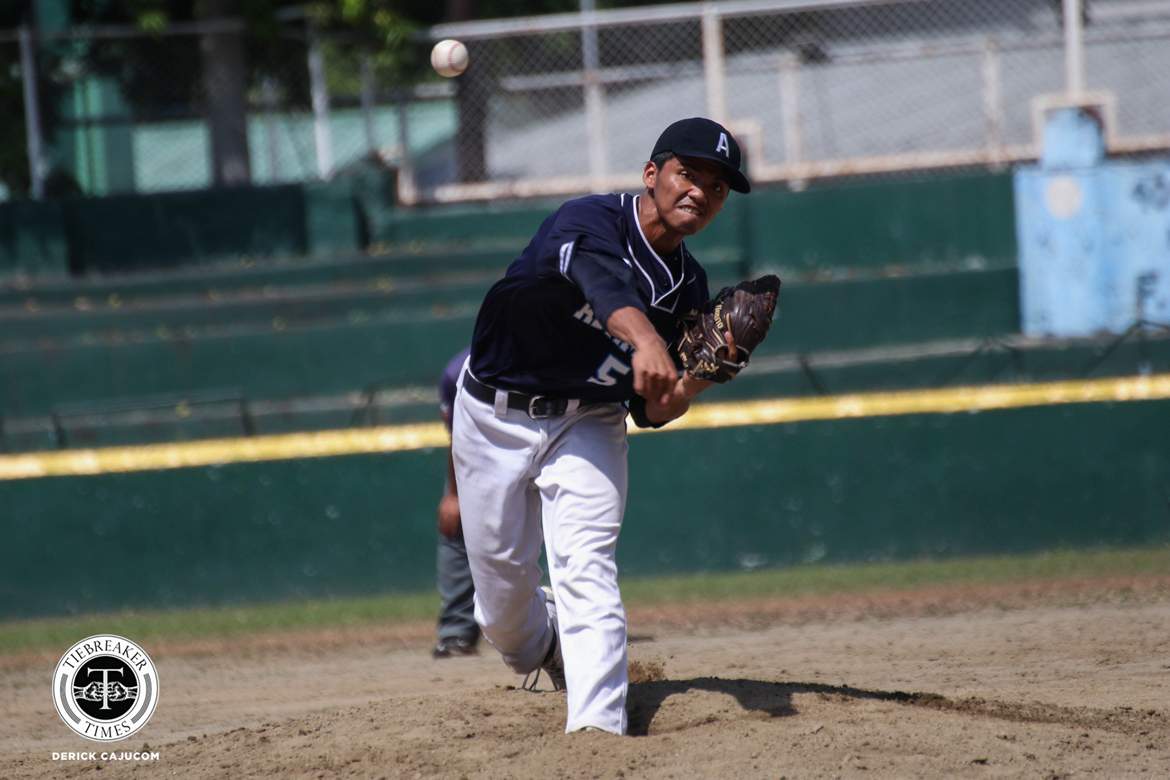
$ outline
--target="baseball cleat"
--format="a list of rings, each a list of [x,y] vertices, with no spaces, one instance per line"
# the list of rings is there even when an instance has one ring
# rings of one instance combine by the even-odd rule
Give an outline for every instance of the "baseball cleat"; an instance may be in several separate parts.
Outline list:
[[[552,641],[546,655],[539,668],[526,676],[522,684],[522,689],[536,692],[541,670],[545,672],[553,687],[553,691],[565,691],[566,683],[563,658],[560,649],[556,616],[556,607],[551,590],[546,587],[542,587],[546,597],[553,632]]]
[[[475,641],[459,637],[439,639],[432,651],[432,657],[436,659],[442,659],[460,656],[478,655],[477,645]]]
[[[552,691],[565,691],[566,683],[563,660],[559,651],[559,644],[554,633],[554,640],[546,657],[539,668],[526,676],[522,684],[522,689],[537,693],[541,670],[547,675],[552,685]]]

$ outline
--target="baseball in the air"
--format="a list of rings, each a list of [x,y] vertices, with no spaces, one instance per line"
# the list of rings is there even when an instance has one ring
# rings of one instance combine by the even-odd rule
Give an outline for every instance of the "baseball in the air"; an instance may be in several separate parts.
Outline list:
[[[435,44],[431,52],[431,63],[435,71],[441,76],[448,78],[460,75],[467,69],[469,62],[469,56],[467,48],[462,42],[452,39],[444,39]]]

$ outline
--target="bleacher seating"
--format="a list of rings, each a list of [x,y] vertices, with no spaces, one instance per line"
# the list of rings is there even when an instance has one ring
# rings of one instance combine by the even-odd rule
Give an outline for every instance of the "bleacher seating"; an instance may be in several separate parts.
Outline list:
[[[321,257],[255,259],[94,277],[0,278],[0,448],[10,451],[343,427],[348,425],[434,419],[434,383],[450,355],[467,344],[482,295],[520,249],[550,204],[466,205],[383,215],[373,251]],[[776,327],[741,380],[712,392],[711,399],[794,395],[1077,376],[1105,342],[1053,344],[1019,339],[1018,274],[1002,256],[974,258],[925,250],[900,262],[876,262],[865,247],[885,258],[897,248],[889,241],[866,244],[850,237],[856,259],[848,260],[843,248],[797,252],[779,221],[740,208],[690,243],[708,270],[713,289],[748,275],[776,269],[785,280]],[[1139,355],[1126,346],[1096,371],[1131,373]],[[785,246],[787,257],[752,248]],[[873,206],[863,199],[854,210]]]

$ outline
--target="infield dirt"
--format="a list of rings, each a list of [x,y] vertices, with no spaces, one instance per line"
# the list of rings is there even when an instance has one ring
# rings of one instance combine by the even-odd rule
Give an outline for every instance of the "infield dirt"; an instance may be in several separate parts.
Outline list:
[[[564,735],[564,694],[523,692],[489,646],[478,657],[433,661],[427,653],[430,625],[260,636],[226,642],[163,644],[149,648],[160,672],[160,705],[150,724],[130,741],[104,746],[70,736],[50,704],[49,676],[56,657],[34,655],[5,659],[0,675],[5,704],[0,742],[5,760],[0,776],[346,777],[737,777],[1164,777],[1170,774],[1170,576],[1050,582],[702,604],[631,611],[630,738],[593,733]],[[158,762],[51,761],[53,751],[158,750]]]

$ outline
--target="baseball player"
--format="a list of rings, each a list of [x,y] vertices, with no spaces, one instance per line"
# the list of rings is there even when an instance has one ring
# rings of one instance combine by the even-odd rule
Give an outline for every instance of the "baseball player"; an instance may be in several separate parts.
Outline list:
[[[734,136],[715,121],[695,117],[673,123],[660,135],[642,171],[643,190],[638,194],[593,195],[566,202],[546,220],[503,278],[489,290],[478,314],[470,353],[454,404],[453,455],[466,548],[475,584],[475,617],[488,640],[519,675],[543,669],[557,687],[567,688],[567,732],[590,728],[623,735],[627,729],[627,625],[617,581],[615,551],[627,495],[626,411],[640,427],[658,426],[685,413],[692,398],[711,384],[680,371],[667,347],[680,336],[680,318],[697,311],[709,298],[706,274],[682,242],[716,218],[732,189],[746,194],[751,188],[740,168],[740,151]],[[553,598],[540,588],[539,558],[542,540],[546,549]],[[730,356],[738,354],[729,332]]]
[[[447,475],[444,491],[438,507],[437,585],[442,605],[437,623],[437,642],[432,651],[432,656],[437,659],[476,654],[480,631],[474,617],[474,587],[463,536],[455,475],[451,455],[448,450]],[[455,355],[446,366],[439,383],[440,414],[450,433],[452,414],[459,374],[469,355],[470,349],[464,349]]]

